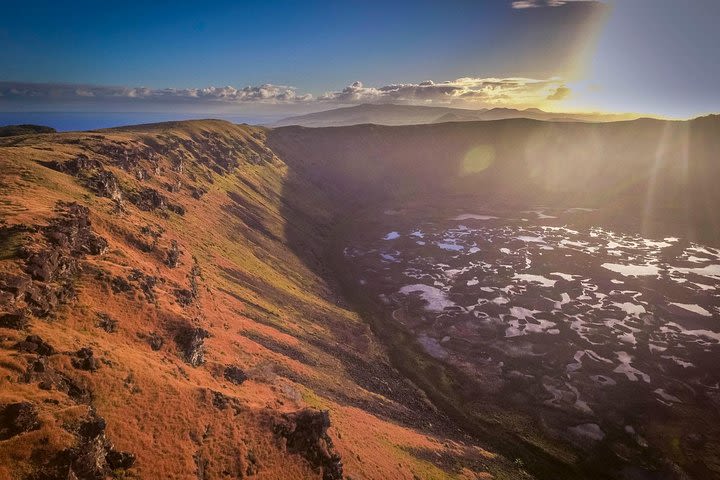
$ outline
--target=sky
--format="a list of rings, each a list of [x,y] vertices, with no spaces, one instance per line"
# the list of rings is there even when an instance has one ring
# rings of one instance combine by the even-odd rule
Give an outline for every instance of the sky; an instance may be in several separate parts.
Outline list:
[[[37,1],[4,4],[0,26],[0,122],[41,116],[37,112],[51,112],[68,117],[90,111],[97,117],[143,112],[159,118],[210,116],[260,121],[361,103],[391,103],[481,108],[540,108],[551,111],[635,112],[681,119],[720,111],[717,79],[720,75],[720,0],[511,0],[355,2],[272,2],[202,1],[49,2]]]

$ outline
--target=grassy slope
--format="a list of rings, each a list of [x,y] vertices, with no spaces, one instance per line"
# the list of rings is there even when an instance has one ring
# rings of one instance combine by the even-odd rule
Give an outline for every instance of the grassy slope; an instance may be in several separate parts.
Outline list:
[[[286,454],[274,437],[267,421],[280,413],[306,406],[330,409],[333,427],[329,430],[350,478],[474,478],[487,470],[501,477],[518,478],[509,462],[479,448],[450,439],[457,437],[415,388],[394,371],[373,332],[333,292],[322,277],[321,251],[309,248],[324,242],[322,225],[336,213],[309,182],[290,174],[287,165],[265,148],[265,130],[215,121],[194,121],[100,131],[8,138],[0,146],[2,196],[0,216],[7,224],[44,225],[52,216],[57,200],[74,201],[90,207],[93,229],[109,241],[108,253],[86,259],[86,267],[76,280],[77,299],[58,308],[51,320],[31,319],[31,330],[65,353],[89,345],[106,363],[93,374],[73,369],[65,355],[52,357],[56,368],[93,391],[93,405],[108,422],[108,435],[118,448],[136,453],[138,459],[130,474],[140,478],[196,478],[196,457],[208,460],[206,478],[238,478],[256,458],[258,478],[297,478],[319,476],[300,456]],[[34,469],[33,450],[54,451],[70,445],[72,440],[60,426],[68,416],[79,416],[88,410],[62,394],[18,381],[30,356],[13,350],[12,345],[28,333],[4,329],[0,338],[0,404],[27,399],[39,405],[42,428],[0,443],[0,477],[20,478]],[[140,210],[126,201],[126,213],[115,213],[112,200],[94,195],[71,176],[45,167],[39,162],[70,159],[82,154],[98,160],[116,175],[127,192],[150,186],[187,210],[185,214]],[[208,330],[206,363],[196,369],[184,363],[173,341],[171,325],[178,322],[197,324]],[[156,303],[146,301],[141,293],[114,293],[107,282],[97,280],[93,271],[123,277],[133,268],[160,277]],[[195,257],[201,270],[199,299],[185,308],[177,303],[173,290],[187,287]],[[21,269],[14,244],[4,242],[0,268],[3,275]],[[250,380],[236,387],[222,378],[222,368],[234,363],[249,373]],[[143,226],[165,231],[149,253],[137,248]],[[179,267],[171,270],[162,262],[173,239],[183,252]],[[238,411],[213,407],[212,391],[222,392],[242,406]],[[97,313],[106,313],[119,322],[118,333],[107,333],[96,327]],[[157,331],[166,341],[160,351],[151,350],[143,336]],[[303,238],[308,247],[301,255],[287,247],[289,234]],[[215,160],[236,158],[238,167],[214,171]],[[208,190],[199,200],[190,196],[191,187]],[[125,151],[138,163],[123,163]],[[179,190],[171,193],[163,186],[180,184]],[[182,173],[176,168],[179,158],[184,159]],[[141,169],[149,175],[138,181]]]

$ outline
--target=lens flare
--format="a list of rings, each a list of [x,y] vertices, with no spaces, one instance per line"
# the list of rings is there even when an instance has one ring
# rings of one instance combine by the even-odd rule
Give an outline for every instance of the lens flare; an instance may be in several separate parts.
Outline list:
[[[463,160],[461,172],[462,175],[468,175],[480,173],[488,168],[494,163],[496,155],[495,148],[491,145],[483,144],[474,147],[467,152],[464,157]]]

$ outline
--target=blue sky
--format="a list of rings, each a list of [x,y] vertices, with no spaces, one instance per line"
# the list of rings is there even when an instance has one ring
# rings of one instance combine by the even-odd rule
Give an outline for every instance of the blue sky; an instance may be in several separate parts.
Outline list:
[[[477,0],[436,2],[170,2],[17,2],[4,6],[0,24],[0,111],[135,111],[281,115],[365,102],[460,106],[471,109],[504,106],[570,110],[630,111],[684,117],[720,110],[720,96],[715,85],[720,74],[720,37],[715,24],[720,16],[720,1],[622,0],[611,2],[568,0]]]

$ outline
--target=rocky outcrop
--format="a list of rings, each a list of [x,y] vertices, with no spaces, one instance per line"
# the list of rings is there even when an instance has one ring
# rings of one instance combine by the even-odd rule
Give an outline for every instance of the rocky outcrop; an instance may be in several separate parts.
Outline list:
[[[180,215],[185,215],[185,208],[180,205],[174,204],[168,201],[166,197],[156,190],[151,188],[146,188],[129,195],[130,201],[143,211],[168,210]]]
[[[122,190],[116,176],[111,171],[107,170],[99,160],[91,159],[84,155],[81,155],[73,159],[64,162],[56,161],[46,163],[44,164],[50,168],[73,176],[78,178],[82,184],[99,196],[109,198],[116,201],[122,200],[123,195]]]
[[[116,176],[111,172],[107,170],[101,170],[87,180],[86,184],[88,188],[101,197],[106,197],[116,201],[122,200],[122,192]]]
[[[28,258],[26,271],[35,279],[45,282],[57,280],[63,280],[77,273],[77,263],[74,258],[66,254],[59,248],[54,248],[45,250],[32,255]]]
[[[142,291],[146,299],[150,302],[156,302],[156,297],[154,287],[159,281],[157,277],[145,274],[142,270],[134,269],[128,277],[129,281],[136,282]]]
[[[338,480],[343,478],[343,469],[340,456],[334,450],[333,443],[326,430],[330,427],[329,412],[307,408],[297,412],[285,414],[275,423],[275,433],[285,439],[286,447],[289,452],[301,455],[314,467],[322,470],[323,480]]]
[[[204,390],[211,395],[212,404],[216,409],[224,410],[229,408],[233,410],[234,414],[237,415],[243,412],[244,408],[242,404],[235,398],[226,395],[220,392],[216,391],[208,390]]]
[[[116,276],[110,280],[110,285],[114,293],[130,293],[135,290],[134,286],[126,279],[122,277]]]
[[[76,425],[67,426],[66,429],[75,436],[76,442],[74,446],[59,452],[49,459],[42,469],[42,473],[32,478],[50,480],[101,480],[106,478],[112,473],[116,475],[120,474],[119,470],[125,470],[131,468],[135,461],[135,457],[132,453],[115,450],[113,443],[107,438],[105,432],[106,424],[103,418],[98,416],[92,408],[89,415]]]
[[[103,313],[97,313],[98,319],[96,326],[102,329],[108,333],[113,333],[117,332],[118,321]]]
[[[170,268],[175,268],[178,266],[182,252],[180,249],[176,240],[172,240],[170,249],[168,250],[166,255],[165,264]]]
[[[28,335],[24,341],[19,342],[14,345],[14,348],[22,352],[37,354],[41,356],[48,356],[56,353],[54,348],[37,335]]]
[[[101,162],[97,160],[91,159],[85,155],[82,154],[72,159],[63,162],[61,161],[54,161],[43,163],[46,166],[55,170],[74,176],[79,176],[85,174],[93,170],[103,169],[103,166]]]
[[[157,190],[150,188],[146,188],[130,196],[130,201],[143,211],[150,211],[165,208],[167,204],[167,201],[164,195],[160,194]]]
[[[207,193],[207,189],[203,187],[192,187],[191,189],[191,193],[192,197],[199,200],[204,195]]]
[[[75,354],[75,357],[70,361],[75,368],[88,371],[94,371],[99,368],[100,364],[96,357],[95,357],[92,349],[88,347],[85,347],[78,350]]]
[[[91,393],[84,387],[76,382],[66,375],[56,370],[50,363],[48,357],[41,356],[31,361],[22,380],[26,383],[38,383],[38,387],[43,390],[56,390],[65,393],[71,398],[79,403],[89,403],[92,398]]]
[[[185,215],[186,210],[185,209],[182,205],[169,203],[167,206],[168,210],[169,210],[176,214],[181,216]]]
[[[227,380],[234,384],[239,385],[245,382],[248,378],[245,372],[240,368],[234,365],[227,365],[224,370],[223,376]]]
[[[14,302],[22,298],[32,283],[32,281],[28,276],[21,274],[16,275],[10,274],[4,274],[0,280],[0,290],[8,296],[7,300],[13,302]]]
[[[108,245],[106,240],[92,231],[88,207],[83,206],[76,203],[64,203],[59,204],[61,216],[52,221],[50,225],[44,229],[46,237],[54,244],[61,248],[69,250],[75,256],[89,255],[99,255],[107,251]]]
[[[0,328],[5,328],[18,330],[22,330],[26,328],[30,324],[24,312],[20,311],[15,312],[7,313],[0,314]]]
[[[23,433],[39,429],[40,425],[36,408],[31,402],[20,402],[18,403],[13,403],[0,407],[0,440],[5,440]]]
[[[36,316],[43,317],[51,314],[59,304],[65,303],[74,297],[74,278],[80,271],[79,261],[87,255],[100,255],[106,251],[108,244],[106,240],[92,231],[88,208],[74,203],[59,202],[57,208],[59,215],[46,226],[40,229],[25,229],[35,233],[42,232],[47,243],[41,241],[34,244],[29,241],[21,249],[21,254],[25,259],[25,271],[28,275],[9,275],[0,282],[0,307],[12,313],[4,314],[0,323],[16,328],[23,328],[24,323],[22,311],[26,309]]]
[[[194,300],[194,296],[192,291],[188,289],[175,289],[174,292],[177,302],[181,305],[185,307],[191,305]]]
[[[204,340],[210,336],[209,332],[199,327],[186,325],[179,328],[175,335],[175,341],[182,355],[186,362],[193,366],[198,366],[204,363],[204,355],[205,353]]]

